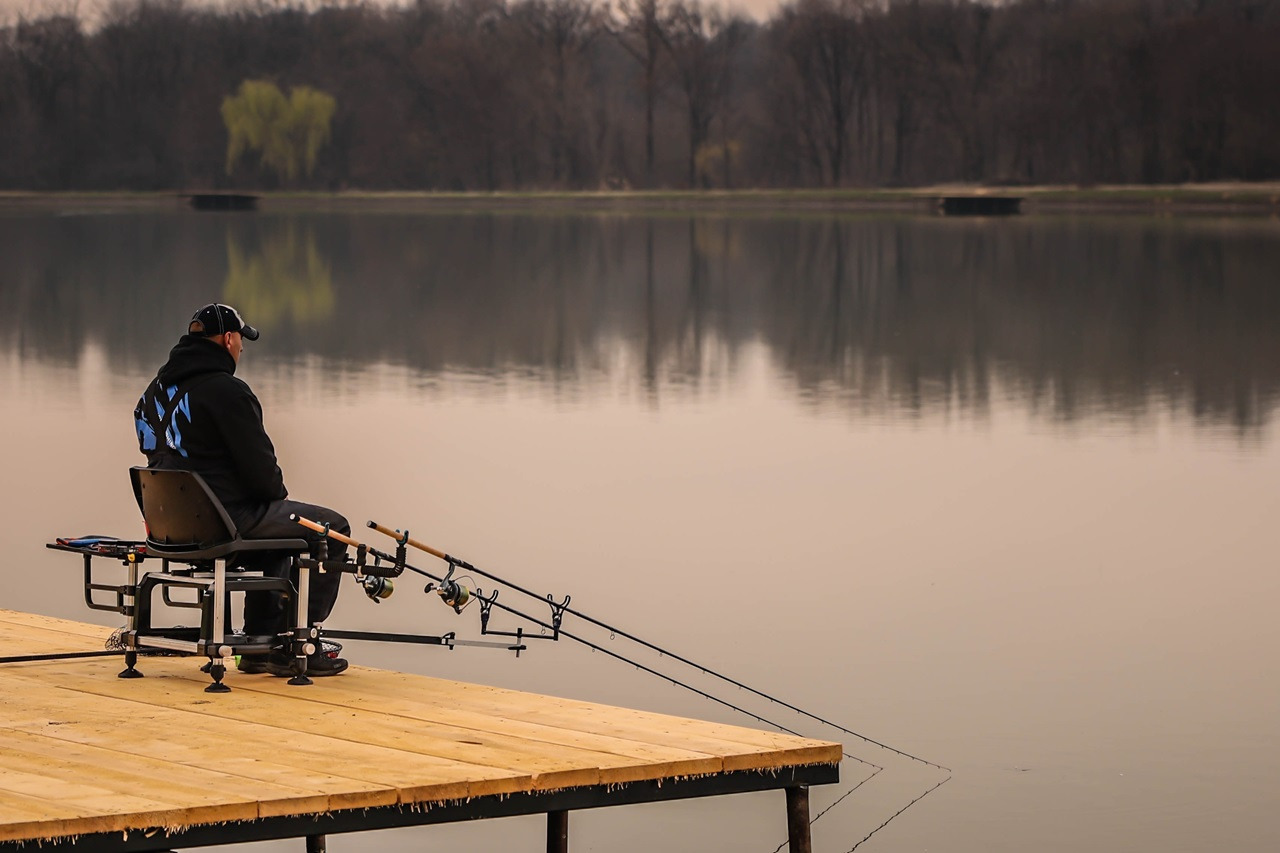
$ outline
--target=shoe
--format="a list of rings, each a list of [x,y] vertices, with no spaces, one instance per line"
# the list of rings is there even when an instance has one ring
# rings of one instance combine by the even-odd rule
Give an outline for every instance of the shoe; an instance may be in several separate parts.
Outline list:
[[[340,674],[348,668],[348,661],[339,657],[330,657],[322,652],[311,655],[307,659],[307,676],[322,677]],[[295,657],[282,652],[268,655],[264,662],[262,671],[268,672],[277,677],[291,677],[295,675],[293,666]]]
[[[268,654],[248,654],[238,656],[236,666],[239,671],[246,674],[255,674],[268,673],[281,677],[290,677],[294,676],[293,665],[294,658],[282,649],[277,649]],[[314,675],[320,677],[339,674],[349,667],[348,661],[340,657],[342,645],[328,640],[320,642],[321,650],[310,656],[307,665],[307,675]]]
[[[258,674],[268,672],[268,668],[267,664],[269,656],[264,654],[259,654],[255,655],[242,655],[238,656],[236,667],[238,671],[247,674]]]

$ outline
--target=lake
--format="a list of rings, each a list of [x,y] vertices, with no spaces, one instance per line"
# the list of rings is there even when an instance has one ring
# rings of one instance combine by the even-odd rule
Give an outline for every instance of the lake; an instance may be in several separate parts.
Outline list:
[[[142,535],[125,469],[139,462],[130,416],[137,397],[200,304],[227,301],[262,331],[237,371],[259,394],[292,497],[342,508],[371,545],[391,547],[362,523],[376,520],[627,631],[946,772],[821,724],[567,618],[565,627],[791,729],[847,745],[841,785],[813,790],[814,828],[815,850],[914,851],[1271,851],[1280,847],[1280,663],[1277,403],[1280,399],[1280,221],[1261,218],[1030,216],[987,221],[898,214],[670,215],[383,210],[217,214],[67,205],[62,210],[0,210],[0,379],[7,559],[3,606],[115,626],[120,620],[83,607],[78,560],[43,549],[57,535]],[[749,725],[752,719],[568,641],[533,643],[527,654],[348,643],[353,662]],[[576,851],[771,851],[786,838],[783,797],[774,793],[573,814],[570,835]],[[543,820],[520,819],[329,838],[330,850],[544,850]],[[330,626],[479,636],[476,610],[454,613],[407,578],[377,607],[348,584]],[[297,840],[252,849],[300,850]]]

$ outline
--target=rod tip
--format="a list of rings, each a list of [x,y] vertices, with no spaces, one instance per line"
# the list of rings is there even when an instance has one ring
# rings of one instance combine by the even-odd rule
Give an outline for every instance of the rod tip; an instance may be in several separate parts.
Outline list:
[[[370,520],[368,521],[367,522],[367,527],[372,528],[376,528],[377,526],[376,522]]]

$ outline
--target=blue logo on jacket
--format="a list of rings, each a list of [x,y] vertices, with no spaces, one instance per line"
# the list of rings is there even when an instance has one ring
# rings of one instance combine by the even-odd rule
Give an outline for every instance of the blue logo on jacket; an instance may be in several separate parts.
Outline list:
[[[154,412],[154,421],[147,410],[146,393],[140,401],[135,411],[135,423],[140,449],[145,453],[154,452],[158,448],[157,433],[160,428],[164,428],[165,442],[167,447],[185,457],[189,455],[182,445],[182,426],[179,415],[183,417],[187,424],[191,423],[189,394],[183,394],[180,400],[172,404],[178,390],[177,384],[162,389],[163,394],[169,403],[173,405],[173,409],[167,413],[159,392],[155,393],[151,401]]]

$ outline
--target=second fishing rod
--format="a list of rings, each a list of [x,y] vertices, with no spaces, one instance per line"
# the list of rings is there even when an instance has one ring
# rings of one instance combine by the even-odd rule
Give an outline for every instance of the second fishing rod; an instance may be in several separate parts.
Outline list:
[[[948,773],[952,772],[950,768],[891,746],[805,710],[683,656],[661,647],[625,630],[604,622],[569,606],[571,596],[565,596],[562,602],[556,602],[551,595],[543,596],[507,579],[484,570],[431,546],[409,537],[408,532],[394,529],[370,520],[366,526],[395,540],[400,547],[409,546],[445,561],[451,566],[482,576],[532,598],[549,603],[552,609],[552,624],[543,623],[524,614],[518,614],[553,631],[553,635],[563,634],[575,640],[724,704],[722,700],[580,638],[567,633],[561,628],[563,616],[568,614],[714,678],[799,714],[821,724],[898,755]],[[735,706],[731,706],[743,713],[787,731],[789,730]],[[482,611],[482,632],[486,626]]]
[[[369,526],[395,538],[398,545],[395,555],[376,549],[309,519],[294,515],[291,519],[307,528],[357,549],[357,564],[346,564],[342,571],[352,571],[361,579],[360,567],[366,554],[393,563],[393,576],[406,569],[436,582],[427,586],[426,592],[436,591],[458,614],[473,600],[481,603],[481,634],[515,637],[515,645],[458,640],[451,633],[441,637],[325,629],[322,636],[334,638],[453,646],[462,645],[498,647],[518,652],[525,650],[524,641],[532,639],[557,640],[561,637],[572,640],[591,649],[786,733],[801,736],[799,732],[716,695],[563,629],[561,623],[569,598],[557,603],[551,595],[544,598],[444,553],[416,542],[403,533],[369,522]],[[486,596],[477,588],[474,592],[451,579],[454,572],[458,568],[483,576],[536,598],[552,607],[551,623],[510,606],[497,602],[497,589]],[[495,630],[487,627],[489,610],[493,606],[552,633],[548,634],[529,634],[520,627],[514,632]],[[450,566],[449,572],[442,577],[407,562],[402,549],[407,544],[445,560]],[[846,752],[846,756],[879,772],[883,767]],[[375,602],[379,598],[366,587],[366,591]],[[373,569],[381,574],[387,572],[386,566]]]
[[[519,638],[542,636],[553,640],[563,636],[620,661],[781,731],[799,735],[796,731],[729,701],[563,629],[562,620],[567,613],[610,633],[612,638],[618,636],[768,701],[789,709],[814,721],[911,760],[945,772],[946,776],[914,799],[853,846],[855,850],[909,808],[952,778],[951,769],[881,742],[802,709],[616,627],[569,607],[570,596],[557,603],[551,594],[544,597],[522,586],[409,537],[408,531],[396,530],[369,520],[367,526],[395,540],[400,566],[441,582],[441,596],[448,594],[444,588],[458,568],[479,575],[552,606],[552,620],[550,624],[517,609],[496,603],[498,593],[495,589],[487,598],[478,588],[475,594],[481,605],[482,633],[507,633],[487,630],[489,608],[495,606],[552,632],[552,635],[523,635],[521,631],[506,635]],[[450,567],[443,579],[427,571],[408,565],[403,558],[407,545],[446,562]],[[817,817],[821,816],[881,773],[885,767],[843,750],[845,756],[873,770]],[[369,552],[386,559],[392,557],[373,548]],[[302,522],[313,529],[333,533],[313,523]],[[353,540],[344,540],[363,548]]]

